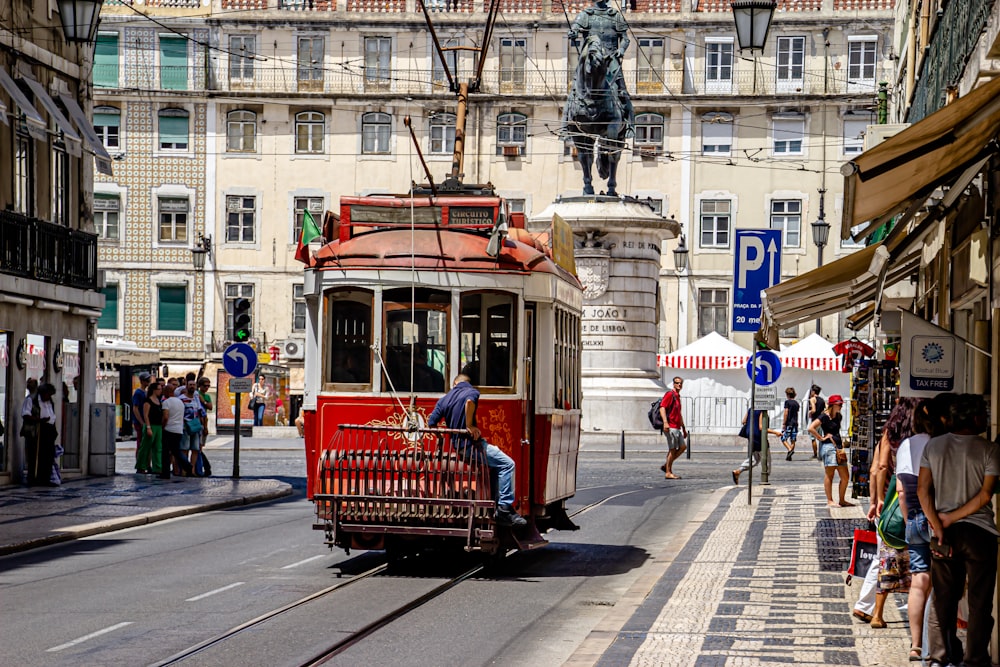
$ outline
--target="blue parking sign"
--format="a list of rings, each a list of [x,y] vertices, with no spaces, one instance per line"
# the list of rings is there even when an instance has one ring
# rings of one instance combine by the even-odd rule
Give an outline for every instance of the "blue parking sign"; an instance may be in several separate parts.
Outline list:
[[[753,332],[760,330],[762,307],[762,291],[780,282],[781,252],[781,230],[736,230],[735,239],[733,307],[732,331]]]

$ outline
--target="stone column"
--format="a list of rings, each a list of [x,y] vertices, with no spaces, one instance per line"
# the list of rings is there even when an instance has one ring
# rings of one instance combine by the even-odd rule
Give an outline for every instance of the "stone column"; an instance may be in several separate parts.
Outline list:
[[[583,353],[582,358],[582,444],[586,447],[616,447],[624,430],[627,445],[655,443],[658,436],[650,427],[647,417],[650,402],[665,392],[656,363],[657,345],[657,305],[661,242],[679,236],[679,224],[655,213],[650,205],[636,199],[595,196],[562,198],[532,218],[529,225],[535,231],[547,228],[556,213],[574,229],[576,272],[585,288],[582,322]]]

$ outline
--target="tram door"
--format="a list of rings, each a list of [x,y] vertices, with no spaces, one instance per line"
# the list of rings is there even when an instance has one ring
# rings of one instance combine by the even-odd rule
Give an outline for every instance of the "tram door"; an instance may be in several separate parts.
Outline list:
[[[535,394],[533,366],[536,350],[535,305],[530,303],[525,306],[525,348],[524,369],[525,385],[523,405],[523,427],[522,440],[532,442],[535,419],[534,418]]]

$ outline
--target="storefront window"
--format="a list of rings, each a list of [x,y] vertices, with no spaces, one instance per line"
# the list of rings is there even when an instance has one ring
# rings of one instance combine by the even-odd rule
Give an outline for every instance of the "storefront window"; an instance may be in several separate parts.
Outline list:
[[[461,372],[469,376],[473,385],[481,387],[492,387],[512,390],[514,381],[513,365],[515,296],[509,294],[484,292],[464,295],[461,302],[461,339],[460,344]]]
[[[402,288],[385,291],[383,307],[385,314],[383,360],[384,364],[383,391],[408,392],[412,390],[416,392],[444,393],[447,389],[448,366],[447,360],[450,296],[447,292],[425,288]]]
[[[65,450],[60,463],[62,469],[73,470],[80,468],[80,414],[82,385],[80,351],[82,346],[78,340],[63,339],[61,345],[53,351],[53,370],[60,373],[61,385],[57,386],[63,406],[60,433],[60,442]]]
[[[10,421],[11,410],[9,386],[10,388],[10,333],[0,330],[0,424],[3,428],[4,433],[0,437],[0,472],[6,472],[9,468],[9,447],[7,443],[12,442],[14,437],[13,431],[16,420]]]

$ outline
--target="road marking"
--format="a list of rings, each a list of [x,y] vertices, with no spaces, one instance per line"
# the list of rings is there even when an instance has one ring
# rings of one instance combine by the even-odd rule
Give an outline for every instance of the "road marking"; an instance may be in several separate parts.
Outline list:
[[[132,622],[122,622],[94,632],[58,646],[47,649],[47,652],[57,652],[66,649],[102,635],[132,624]]]
[[[280,569],[291,569],[318,559],[325,558],[326,556],[325,554],[321,554],[306,559],[289,565],[284,566]]]
[[[246,582],[237,582],[227,586],[207,592],[202,594],[185,600],[187,602],[191,602],[200,600],[216,594],[239,586],[244,584]]]

